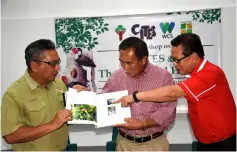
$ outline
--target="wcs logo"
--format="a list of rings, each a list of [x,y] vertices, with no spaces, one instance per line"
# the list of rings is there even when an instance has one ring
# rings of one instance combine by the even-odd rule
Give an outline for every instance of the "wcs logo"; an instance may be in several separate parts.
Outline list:
[[[174,28],[175,24],[174,22],[169,22],[171,23],[165,22],[167,23],[160,23],[160,29],[161,29],[163,33],[162,38],[163,36],[163,39],[169,38],[173,38],[173,36],[172,32]]]

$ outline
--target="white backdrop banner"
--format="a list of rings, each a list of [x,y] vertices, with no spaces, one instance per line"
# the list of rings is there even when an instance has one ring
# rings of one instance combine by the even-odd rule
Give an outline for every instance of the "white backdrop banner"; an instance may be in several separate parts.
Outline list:
[[[81,18],[60,18],[55,20],[56,39],[56,43],[58,47],[58,51],[62,61],[61,67],[59,75],[66,84],[79,83],[87,87],[96,92],[101,92],[102,88],[112,72],[119,68],[120,68],[118,47],[123,39],[133,36],[138,37],[144,40],[147,44],[149,51],[149,59],[151,63],[167,69],[173,76],[175,83],[177,83],[186,79],[186,77],[178,74],[174,67],[170,58],[170,52],[171,48],[170,41],[181,33],[195,33],[199,35],[203,44],[206,58],[210,61],[220,66],[221,65],[220,60],[221,48],[220,37],[221,9],[214,9],[212,10],[208,10],[159,14],[145,15],[127,16],[105,17]],[[178,104],[181,105],[185,103],[183,102]]]

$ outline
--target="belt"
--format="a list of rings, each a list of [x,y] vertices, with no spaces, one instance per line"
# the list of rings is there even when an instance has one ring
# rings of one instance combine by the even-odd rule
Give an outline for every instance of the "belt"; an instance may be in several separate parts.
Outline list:
[[[214,151],[236,151],[236,134],[228,138],[226,138],[217,142],[213,143],[206,144],[199,142],[198,141],[197,150],[200,151],[211,151],[209,150]]]
[[[206,144],[199,142],[200,144],[205,145],[211,146],[215,146],[219,145],[224,144],[227,142],[237,141],[236,140],[236,134],[233,135],[233,136],[223,139],[213,143]]]
[[[148,136],[142,137],[137,137],[128,135],[123,132],[119,130],[119,134],[123,137],[129,140],[139,143],[143,143],[149,141],[158,137],[162,135],[164,133],[162,132],[158,132]]]

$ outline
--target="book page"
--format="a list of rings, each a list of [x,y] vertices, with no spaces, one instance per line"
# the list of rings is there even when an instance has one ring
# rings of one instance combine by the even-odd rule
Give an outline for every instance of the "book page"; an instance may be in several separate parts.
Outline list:
[[[66,109],[68,109],[72,111],[72,115],[73,115],[72,121],[68,121],[68,124],[96,124],[96,110],[97,110],[95,102],[96,93],[88,91],[75,92],[75,91],[70,90],[65,94],[66,104]]]
[[[119,99],[123,96],[128,95],[128,91],[126,90],[124,91],[122,91],[110,93],[98,94],[96,97],[97,116],[97,127],[102,127],[111,126],[116,124],[125,123],[123,118],[127,118],[131,117],[130,107],[123,108],[121,107],[121,103],[115,104],[110,104],[114,101]]]

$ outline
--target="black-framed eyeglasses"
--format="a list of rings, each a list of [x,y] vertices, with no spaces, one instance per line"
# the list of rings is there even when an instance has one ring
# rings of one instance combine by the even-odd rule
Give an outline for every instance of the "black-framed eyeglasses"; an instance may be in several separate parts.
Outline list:
[[[179,59],[178,59],[171,57],[169,57],[173,60],[172,61],[178,64],[182,61],[181,60],[185,59],[186,58],[192,54],[193,53],[191,53],[187,55]]]
[[[61,60],[49,61],[48,62],[44,61],[37,60],[33,60],[33,61],[41,63],[44,63],[49,65],[53,67],[55,67],[55,66],[60,64],[61,62]]]

